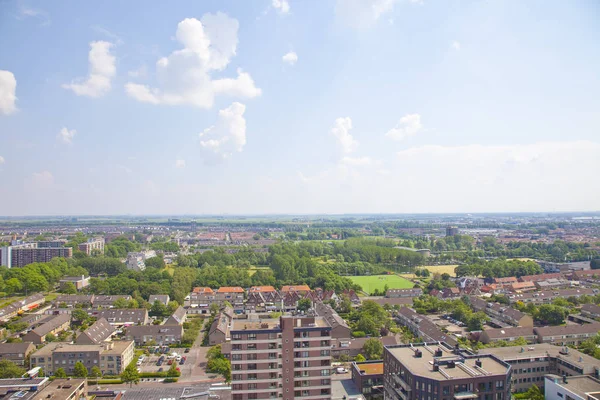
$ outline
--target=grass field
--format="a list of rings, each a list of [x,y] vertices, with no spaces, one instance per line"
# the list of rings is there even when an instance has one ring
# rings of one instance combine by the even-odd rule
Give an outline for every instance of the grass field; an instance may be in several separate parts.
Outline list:
[[[397,275],[373,275],[371,276],[348,276],[352,281],[360,285],[364,291],[370,294],[375,290],[383,290],[387,283],[389,289],[413,288],[414,284],[408,280]]]
[[[459,265],[438,265],[434,266],[424,266],[420,268],[423,268],[428,269],[432,274],[435,273],[441,273],[439,274],[447,273],[452,276],[455,276],[454,269]]]

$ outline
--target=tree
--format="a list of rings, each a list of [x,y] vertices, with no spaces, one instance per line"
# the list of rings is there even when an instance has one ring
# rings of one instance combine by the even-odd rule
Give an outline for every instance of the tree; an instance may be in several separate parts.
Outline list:
[[[54,376],[57,378],[65,378],[68,376],[63,368],[58,368],[55,372]]]
[[[4,282],[5,290],[8,294],[12,294],[16,293],[21,292],[23,288],[22,284],[20,280],[16,278],[11,278],[7,280]]]
[[[88,314],[85,310],[79,309],[74,309],[71,314],[72,318],[82,323],[86,321],[90,318]]]
[[[539,400],[544,400],[544,394],[541,390],[537,385],[533,384],[526,392],[513,394],[515,395],[512,396],[516,399]]]
[[[21,368],[11,361],[7,360],[0,360],[0,379],[19,378],[25,373],[25,369]]]
[[[595,259],[591,260],[590,265],[592,270],[593,269],[600,269],[600,257],[599,259]]]
[[[86,378],[88,375],[88,371],[87,369],[82,362],[79,361],[75,364],[74,369],[74,376],[77,377],[82,378]]]
[[[64,294],[76,294],[77,292],[76,286],[71,282],[67,282],[63,283],[60,291]]]
[[[365,362],[366,360],[366,359],[362,354],[358,354],[355,358],[355,362]]]
[[[101,377],[102,376],[102,372],[98,366],[93,366],[91,370],[90,377],[94,378],[96,379]]]
[[[352,303],[347,295],[342,295],[341,297],[341,301],[338,307],[338,311],[341,313],[350,313],[352,310]]]
[[[166,307],[164,303],[163,303],[157,300],[158,301],[155,301],[151,308],[150,313],[151,316],[156,316],[163,317],[167,315],[168,315],[167,305]],[[217,303],[212,303],[215,304]]]
[[[180,375],[180,374],[177,370],[177,362],[173,362],[173,363],[167,372],[167,376],[170,377],[176,377]]]
[[[121,379],[124,383],[129,383],[131,388],[134,383],[137,385],[138,384],[140,380],[139,373],[138,373],[136,365],[134,363],[130,363],[120,375]]]
[[[379,339],[371,338],[364,342],[363,348],[363,352],[366,358],[370,360],[377,360],[382,359],[383,355],[383,347],[382,343]]]
[[[209,307],[210,312],[213,316],[217,314],[219,312],[220,308],[218,304],[216,303],[211,303]]]
[[[568,314],[567,310],[559,306],[551,304],[543,304],[538,308],[537,313],[537,319],[549,325],[555,326],[563,324],[565,319]]]
[[[300,311],[306,312],[308,310],[312,307],[312,302],[310,299],[304,298],[305,299],[301,299],[298,301],[297,310]]]
[[[52,334],[53,333],[48,333],[45,337],[46,342],[55,342],[57,339],[56,335]]]
[[[221,345],[216,345],[207,351],[207,371],[222,374],[228,383],[231,379],[231,366],[230,361],[225,358],[221,351]]]
[[[122,297],[118,298],[113,302],[113,307],[119,309],[123,308],[127,308],[128,304],[128,300]]]

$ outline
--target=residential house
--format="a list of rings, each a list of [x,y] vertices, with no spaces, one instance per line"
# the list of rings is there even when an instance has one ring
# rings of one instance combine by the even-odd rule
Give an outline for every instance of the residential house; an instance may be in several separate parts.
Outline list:
[[[211,346],[224,343],[230,339],[230,330],[234,314],[232,307],[225,307],[215,318],[209,330],[208,339],[209,337],[209,344]]]
[[[324,290],[321,288],[317,288],[305,294],[304,298],[310,299],[313,303],[318,302],[324,302],[333,301],[337,303],[339,299],[334,290]]]
[[[388,289],[385,295],[385,297],[390,298],[395,298],[418,297],[422,295],[424,291],[420,288],[412,288],[410,289]]]
[[[518,279],[515,277],[503,277],[501,278],[493,278],[493,283],[495,283],[501,285],[507,285],[518,282]]]
[[[116,330],[105,318],[99,318],[94,324],[89,327],[77,337],[75,343],[78,344],[101,344],[102,342],[106,341],[113,335]]]
[[[179,306],[173,313],[164,323],[164,325],[183,325],[186,319],[186,310],[181,306]]]
[[[523,337],[529,343],[533,343],[537,342],[537,337],[532,327],[509,327],[511,328],[488,329],[481,332],[478,340],[485,344],[501,341],[511,342],[521,337]]]
[[[34,310],[40,305],[44,303],[45,299],[44,295],[40,293],[36,293],[25,298],[24,299],[15,301],[9,305],[4,307],[0,309],[0,322],[6,322],[18,314]]]
[[[424,316],[420,315],[414,310],[408,307],[403,307],[398,310],[396,318],[397,322],[402,325],[405,326],[416,336],[427,342],[444,342],[454,347],[458,342],[453,336],[443,332],[430,320]]]
[[[475,297],[470,297],[470,304],[474,311],[483,311],[494,320],[501,322],[496,325],[503,325],[500,323],[505,323],[517,327],[533,327],[533,320],[531,316],[505,305],[498,303],[486,302],[485,300]]]
[[[298,292],[288,292],[283,295],[283,301],[284,311],[292,311],[296,310],[298,302],[302,297],[301,296]]]
[[[336,339],[348,338],[352,337],[351,333],[352,331],[345,320],[339,316],[337,312],[328,304],[321,302],[317,302],[319,303],[315,303],[315,311],[317,315],[323,317],[331,327],[331,338]]]
[[[535,283],[530,281],[526,281],[524,282],[515,282],[508,285],[508,290],[509,290],[516,293],[528,292],[536,290],[537,288]]]
[[[12,362],[20,366],[25,366],[27,358],[31,352],[35,351],[36,347],[32,342],[23,342],[19,343],[0,343],[0,361],[7,360]]]
[[[564,279],[564,276],[560,273],[546,273],[542,274],[534,275],[529,275],[521,276],[518,281],[525,282],[534,282],[543,281],[551,279],[556,279],[560,280]]]
[[[292,292],[296,292],[302,295],[304,295],[310,291],[311,290],[309,286],[307,285],[296,285],[294,286],[283,286],[281,290],[282,294],[286,294]]]
[[[44,323],[26,334],[22,338],[24,342],[32,342],[35,344],[43,344],[46,340],[46,336],[49,334],[57,335],[56,334],[65,330],[69,328],[71,319],[70,315],[65,314],[61,314],[49,319]]]
[[[359,354],[364,353],[363,346],[369,338],[344,338],[336,339],[332,338],[331,354],[332,358],[338,359],[343,358],[354,358]],[[394,345],[398,343],[396,337],[392,336],[384,336],[382,337],[376,338],[381,341],[384,346]]]
[[[217,301],[219,306],[223,306],[227,302],[231,304],[235,312],[244,312],[244,290],[240,287],[220,287],[217,291],[215,295]]]
[[[563,279],[549,278],[551,279],[536,281],[535,284],[536,288],[543,291],[546,290],[551,290],[563,287],[566,287],[571,286],[571,282]]]
[[[89,308],[92,306],[94,299],[94,295],[58,295],[53,302],[53,308],[73,308],[78,305],[84,308]]]
[[[600,306],[599,306],[595,304],[586,304],[582,305],[580,310],[582,315],[586,316],[586,317],[594,319],[596,318],[600,318]]]
[[[112,308],[117,300],[124,300],[128,302],[132,300],[132,297],[128,295],[96,295],[93,299],[93,308]]]
[[[558,326],[551,326],[534,328],[534,332],[538,337],[538,343],[549,343],[563,346],[574,345],[578,345],[582,342],[596,336],[600,330],[600,323],[595,323],[591,324],[574,325]]]
[[[116,309],[113,308],[109,309],[93,310],[92,315],[98,318],[105,318],[110,324],[119,326],[124,325],[146,325],[150,322],[147,309],[143,308],[135,309]]]
[[[361,302],[360,298],[354,290],[347,290],[349,289],[342,291],[340,297],[344,296],[348,298],[350,300],[354,307],[356,307],[360,306]]]
[[[252,286],[248,291],[248,293],[259,293],[276,292],[276,289],[272,286]]]
[[[38,350],[31,355],[31,367],[40,367],[48,374],[54,374],[58,368],[63,368],[67,374],[73,374],[75,364],[80,361],[90,372],[95,365],[101,370],[104,375],[119,375],[133,359],[134,355],[135,346],[133,341],[113,341],[99,344],[70,344],[58,342],[51,343]]]
[[[149,302],[150,304],[154,304],[157,300],[160,303],[165,305],[165,306],[169,304],[170,299],[169,295],[150,295],[149,298]]]
[[[130,326],[126,328],[125,338],[128,340],[133,340],[139,346],[152,342],[158,345],[171,345],[180,343],[183,336],[183,327],[180,325],[171,325],[167,326],[163,325],[142,325],[140,326]]]
[[[188,311],[188,313],[199,314],[210,314],[210,305],[216,302],[218,305],[218,301],[216,295],[212,289],[207,287],[195,287],[189,295],[185,298],[184,302],[184,306]]]

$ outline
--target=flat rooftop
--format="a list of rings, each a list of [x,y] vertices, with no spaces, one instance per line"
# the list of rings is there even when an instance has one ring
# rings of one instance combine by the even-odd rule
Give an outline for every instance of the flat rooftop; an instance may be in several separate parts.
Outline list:
[[[443,381],[453,379],[471,379],[477,377],[499,375],[505,374],[509,367],[489,356],[466,358],[448,351],[445,347],[434,345],[426,346],[422,345],[406,346],[387,346],[386,349],[396,358],[413,374],[430,379],[439,380]],[[441,364],[438,371],[434,371],[434,358]],[[451,361],[455,361],[455,368],[450,368],[443,364]],[[434,352],[439,349],[442,350],[442,357],[434,357]],[[475,362],[479,359],[483,363],[481,368],[476,367]],[[415,350],[421,350],[421,358],[415,357]]]
[[[562,347],[546,343],[547,344],[535,344],[528,346],[519,347],[517,346],[507,347],[487,348],[479,350],[479,354],[492,354],[504,361],[508,360],[525,359],[544,357],[558,357],[580,367],[589,366],[600,366],[600,360],[573,349],[568,349],[568,354],[561,354]]]
[[[262,319],[258,320],[238,319],[233,319],[231,330],[268,330],[275,329],[279,327],[280,323],[279,319]]]
[[[52,382],[47,386],[36,394],[32,399],[44,399],[48,398],[48,395],[52,395],[52,400],[67,400],[73,398],[72,394],[73,394],[81,384],[85,385],[86,379],[78,379],[70,378],[68,379],[57,379]]]
[[[356,363],[356,365],[359,371],[361,371],[361,375],[379,375],[383,374],[383,370],[384,366],[382,361],[377,363]]]
[[[583,398],[588,398],[588,394],[592,395],[595,398],[600,398],[600,380],[587,375],[576,376],[568,377],[567,382],[568,383],[564,383],[561,376],[556,375],[547,375],[547,379],[554,379],[559,385]]]

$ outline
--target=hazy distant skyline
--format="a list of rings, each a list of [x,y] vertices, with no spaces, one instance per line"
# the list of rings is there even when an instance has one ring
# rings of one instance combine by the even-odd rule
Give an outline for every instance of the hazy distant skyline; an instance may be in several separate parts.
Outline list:
[[[137,215],[413,213],[600,211],[600,73],[600,27],[597,23],[600,7],[596,1],[547,1],[331,0],[315,1],[279,0],[176,2],[50,2],[22,0],[0,2],[0,215]]]

